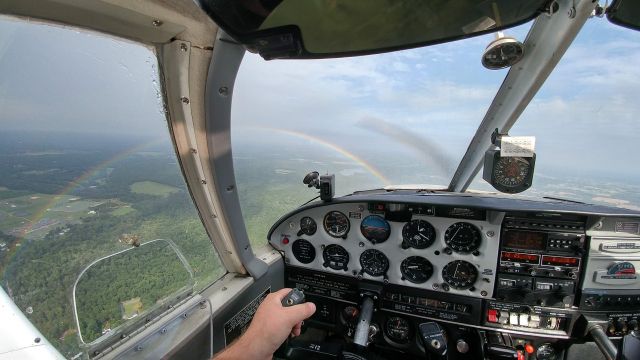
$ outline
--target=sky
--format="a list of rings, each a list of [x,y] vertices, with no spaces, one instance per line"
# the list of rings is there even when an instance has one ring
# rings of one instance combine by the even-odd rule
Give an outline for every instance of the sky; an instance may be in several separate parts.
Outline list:
[[[288,60],[265,61],[255,54],[246,53],[239,72],[233,100],[232,119],[234,145],[245,146],[246,140],[279,143],[306,144],[294,131],[332,143],[371,161],[379,157],[407,156],[435,172],[451,174],[508,71],[490,71],[480,65],[480,56],[494,35],[486,35],[458,42],[373,56],[337,59],[292,61]],[[41,25],[4,18],[0,20],[0,124],[4,130],[43,130],[123,134],[166,135],[167,129],[160,94],[157,65],[153,50],[133,43],[74,29]],[[537,137],[538,173],[562,171],[579,175],[604,174],[625,179],[640,179],[640,171],[634,162],[640,125],[635,115],[640,113],[640,102],[636,99],[640,89],[640,33],[612,25],[606,19],[592,18],[512,130],[511,135],[533,135]],[[530,22],[505,32],[523,41],[530,27]]]

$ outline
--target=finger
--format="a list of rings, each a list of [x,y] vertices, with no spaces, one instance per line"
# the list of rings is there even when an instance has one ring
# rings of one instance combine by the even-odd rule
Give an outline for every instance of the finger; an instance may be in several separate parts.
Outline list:
[[[292,332],[292,333],[296,333],[298,334],[294,336],[296,336],[300,334],[302,323],[298,323],[293,327]]]
[[[316,307],[314,303],[310,302],[306,302],[301,304],[292,306],[287,308],[286,309],[285,313],[290,320],[292,324],[297,324],[313,315],[316,311]]]
[[[296,337],[300,335],[301,333],[301,328],[297,327],[298,328],[294,328],[291,333],[293,337]]]

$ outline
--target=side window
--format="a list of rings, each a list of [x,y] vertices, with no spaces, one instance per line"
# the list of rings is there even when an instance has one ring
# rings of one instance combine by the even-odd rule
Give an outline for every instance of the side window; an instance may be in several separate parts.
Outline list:
[[[160,89],[157,60],[153,50],[141,45],[80,30],[0,18],[0,247],[0,276],[2,288],[41,332],[68,358],[140,324],[174,304],[210,285],[226,272],[203,227],[182,177],[169,133]]]

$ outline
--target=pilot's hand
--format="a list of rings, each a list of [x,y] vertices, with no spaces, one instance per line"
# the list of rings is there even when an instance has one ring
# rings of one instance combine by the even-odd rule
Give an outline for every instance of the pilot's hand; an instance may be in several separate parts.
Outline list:
[[[292,289],[285,288],[267,296],[257,310],[249,327],[239,340],[233,344],[222,353],[214,358],[219,359],[271,359],[273,354],[288,337],[300,335],[302,321],[310,317],[316,310],[315,305],[311,302],[285,307],[281,305],[282,300]]]

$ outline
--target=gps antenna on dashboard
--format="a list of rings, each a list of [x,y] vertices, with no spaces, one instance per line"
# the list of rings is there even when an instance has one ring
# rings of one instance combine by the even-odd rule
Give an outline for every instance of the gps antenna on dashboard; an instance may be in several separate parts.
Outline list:
[[[335,174],[319,175],[318,171],[314,171],[309,173],[304,177],[303,182],[305,184],[309,187],[314,187],[320,190],[320,199],[326,202],[331,201],[334,196],[335,192]]]

